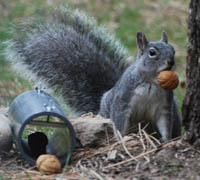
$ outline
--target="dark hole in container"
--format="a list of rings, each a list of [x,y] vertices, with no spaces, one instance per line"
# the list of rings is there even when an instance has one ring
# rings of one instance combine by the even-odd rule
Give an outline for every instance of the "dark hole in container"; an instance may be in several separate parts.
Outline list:
[[[48,115],[46,116],[40,116],[29,121],[25,126],[23,130],[22,137],[22,146],[24,150],[25,153],[35,160],[42,154],[53,154],[57,156],[59,158],[67,154],[70,150],[71,139],[70,136],[69,131],[65,123],[57,117]]]

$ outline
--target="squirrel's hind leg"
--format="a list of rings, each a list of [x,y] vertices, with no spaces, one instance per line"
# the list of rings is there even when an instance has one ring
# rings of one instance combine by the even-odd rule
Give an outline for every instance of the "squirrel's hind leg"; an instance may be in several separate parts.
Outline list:
[[[173,107],[172,112],[173,110],[172,117],[173,122],[172,133],[172,138],[177,138],[175,137],[181,136],[182,126],[182,119],[179,114],[178,112],[178,108],[176,103],[174,100]]]
[[[170,115],[170,113],[166,113],[162,115],[161,115],[159,119],[156,122],[156,127],[158,131],[161,136],[161,141],[165,142],[169,141],[172,137],[172,119]]]

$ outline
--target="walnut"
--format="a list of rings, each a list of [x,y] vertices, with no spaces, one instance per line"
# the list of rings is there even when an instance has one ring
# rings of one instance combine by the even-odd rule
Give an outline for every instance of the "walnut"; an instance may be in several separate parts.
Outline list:
[[[178,75],[174,72],[167,70],[163,71],[162,71],[158,74],[157,79],[157,80],[159,84],[162,88],[170,90],[171,88],[171,90],[177,88],[177,87],[179,83]]]
[[[49,174],[60,173],[62,170],[61,164],[60,163],[56,156],[48,154],[43,154],[45,155],[40,155],[37,160],[36,162],[36,166],[40,172],[43,172]]]

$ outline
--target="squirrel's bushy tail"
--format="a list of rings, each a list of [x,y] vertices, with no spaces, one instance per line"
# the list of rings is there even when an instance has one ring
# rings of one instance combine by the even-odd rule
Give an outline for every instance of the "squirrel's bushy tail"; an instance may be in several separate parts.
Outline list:
[[[29,20],[16,25],[13,31],[13,39],[5,42],[6,47],[4,53],[7,59],[18,72],[28,71],[29,76],[25,78],[38,79],[44,81],[48,84],[49,87],[61,93],[66,103],[80,113],[92,112],[97,113],[99,109],[100,101],[103,93],[113,87],[128,65],[125,60],[128,53],[114,37],[106,32],[103,27],[99,27],[95,21],[84,13],[77,10],[72,10],[69,8],[59,8],[54,11],[53,16],[44,22],[41,22]]]

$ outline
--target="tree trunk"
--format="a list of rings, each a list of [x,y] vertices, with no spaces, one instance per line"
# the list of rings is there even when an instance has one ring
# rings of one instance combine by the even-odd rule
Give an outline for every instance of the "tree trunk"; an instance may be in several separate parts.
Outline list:
[[[191,0],[190,3],[189,11],[188,26],[188,54],[187,58],[186,79],[187,84],[186,89],[186,95],[184,99],[182,110],[183,110],[183,123],[187,131],[187,139],[194,145],[198,148],[200,149],[200,1],[198,0]]]

